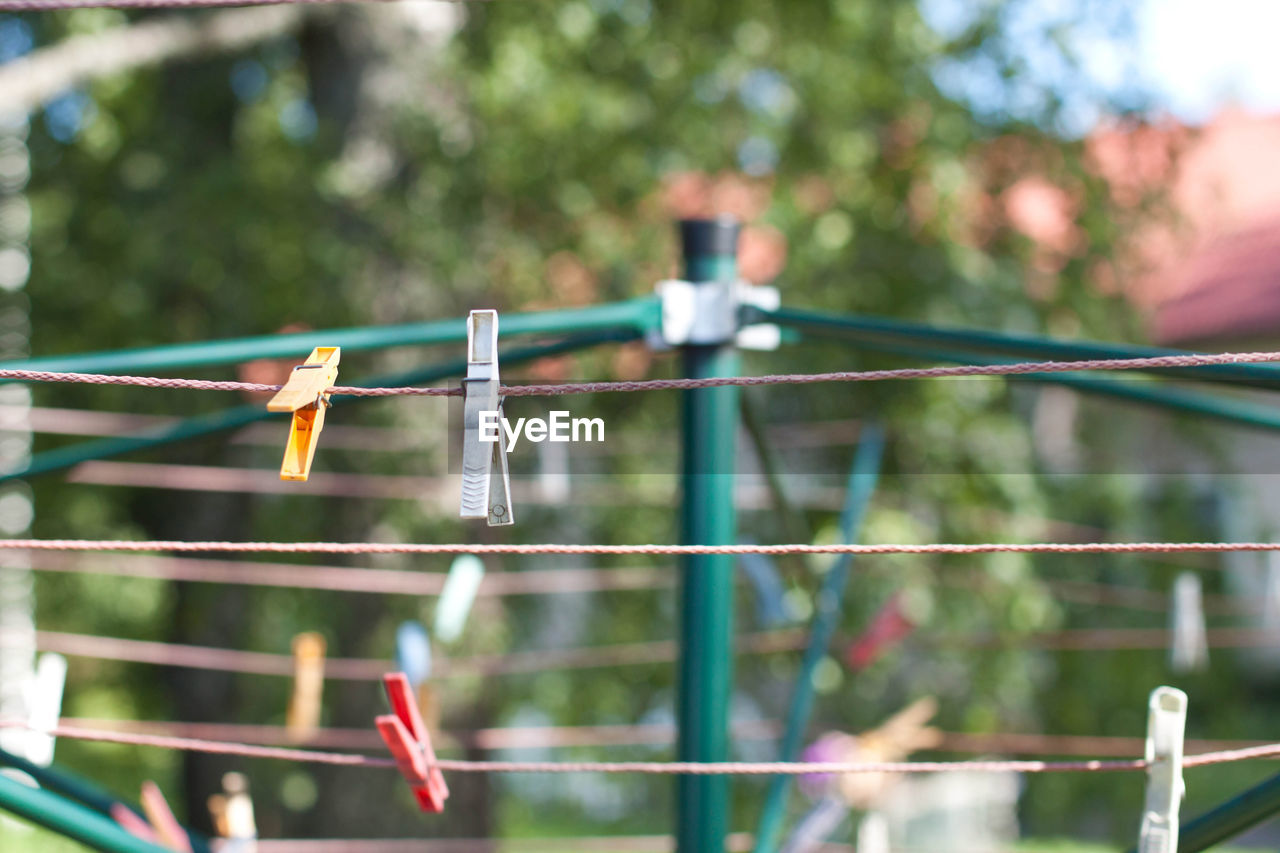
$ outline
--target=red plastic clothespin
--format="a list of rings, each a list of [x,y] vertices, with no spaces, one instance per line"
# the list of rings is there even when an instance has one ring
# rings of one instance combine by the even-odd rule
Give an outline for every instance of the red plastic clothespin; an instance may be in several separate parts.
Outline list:
[[[410,784],[422,811],[441,813],[449,793],[444,777],[436,765],[436,760],[426,727],[421,716],[408,679],[403,672],[385,674],[384,685],[394,714],[377,716],[376,723],[379,732],[395,759],[402,774]]]
[[[864,631],[848,648],[846,655],[847,663],[852,670],[859,671],[868,667],[884,653],[913,632],[916,626],[903,610],[901,592],[895,592],[885,603]]]

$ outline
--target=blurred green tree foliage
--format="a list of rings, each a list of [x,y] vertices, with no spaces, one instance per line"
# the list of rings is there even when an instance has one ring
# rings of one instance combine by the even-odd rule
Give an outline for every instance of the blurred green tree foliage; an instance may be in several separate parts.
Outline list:
[[[673,218],[728,211],[745,219],[743,268],[759,282],[775,278],[789,304],[979,327],[1130,340],[1142,338],[1122,298],[1093,284],[1113,260],[1133,211],[1118,209],[1087,161],[1084,142],[1058,133],[1059,94],[1038,85],[1010,47],[1005,17],[1023,3],[986,4],[968,25],[942,35],[906,0],[564,0],[383,6],[310,10],[300,31],[241,52],[97,79],[32,117],[32,351],[42,354],[460,315],[473,306],[528,311],[642,295],[676,269]],[[1205,483],[1152,482],[1130,455],[1145,421],[1112,404],[1086,406],[1074,424],[1083,457],[1068,474],[1049,472],[1031,425],[1045,410],[1040,387],[1010,380],[967,381],[752,390],[766,424],[875,418],[888,426],[891,458],[864,537],[869,541],[976,541],[1064,536],[1059,521],[1083,526],[1085,538],[1215,538],[1221,533],[1202,505]],[[1019,637],[1059,627],[1163,625],[1163,615],[1057,602],[1042,579],[1066,577],[1167,589],[1171,567],[1154,559],[1003,556],[879,559],[859,563],[843,624],[850,636],[899,588],[924,634],[994,633],[1008,641],[996,651],[910,641],[855,677],[828,666],[815,729],[867,727],[921,693],[939,696],[946,730],[1141,735],[1147,691],[1171,677],[1159,652],[1027,652]],[[430,616],[430,601],[49,574],[39,579],[39,623],[46,628],[285,653],[295,631],[323,630],[335,656],[390,658],[396,621]],[[452,519],[453,494],[426,489],[418,502],[92,486],[52,476],[35,482],[39,536],[459,540],[489,536]],[[514,535],[529,541],[670,542],[677,450],[675,395],[615,395],[570,402],[610,423],[610,455],[577,457],[570,505],[522,508]],[[457,806],[426,831],[451,835],[655,832],[670,820],[668,780],[478,779],[456,779]],[[445,730],[508,724],[606,724],[669,719],[671,667],[647,666],[442,682]],[[75,660],[66,705],[70,716],[260,723],[283,720],[287,681]],[[481,601],[457,654],[662,639],[672,635],[672,592],[659,591]],[[424,824],[393,777],[265,763],[249,764],[264,835],[354,837],[416,833]],[[445,470],[446,410],[428,401],[369,402],[334,412],[329,422],[406,430],[408,448],[319,449],[318,470],[432,477]],[[1128,841],[1138,822],[1138,779],[1032,778],[1022,800],[1026,830]],[[126,793],[151,776],[178,794],[197,825],[226,760],[63,742],[61,757]],[[1193,693],[1193,735],[1264,738],[1269,710],[1228,654],[1207,674],[1178,680]],[[787,487],[815,536],[831,536],[836,506],[820,497],[843,482],[848,444],[778,449]],[[212,394],[39,386],[37,404],[184,416],[234,403]],[[675,360],[630,344],[544,363],[526,374],[552,379],[672,375]],[[786,656],[741,661],[737,707],[744,716],[780,717],[795,662]],[[134,456],[143,461],[275,470],[279,447],[215,439]],[[751,372],[816,371],[902,363],[812,341],[748,358]],[[42,46],[148,17],[84,11],[4,20]],[[1010,192],[1029,177],[1058,189],[1060,230],[1034,241],[1010,218]],[[1039,93],[1031,111],[945,95],[940,76],[986,68],[999,86]],[[365,728],[380,700],[372,684],[329,683],[325,723]],[[343,357],[346,378],[456,354],[396,351]],[[1257,777],[1254,768],[1198,770],[1188,808]],[[792,600],[802,610],[826,562],[784,565]],[[743,510],[743,526],[757,541],[786,540],[776,511]],[[736,783],[735,829],[749,830],[762,785]],[[579,560],[491,560],[490,571],[589,565]],[[350,562],[444,571],[443,559]],[[529,447],[513,463],[525,473],[536,467]],[[553,753],[564,758],[603,754],[582,747]],[[743,742],[742,754],[768,758],[768,749]],[[667,754],[630,747],[613,756]],[[41,435],[37,451],[68,439]]]

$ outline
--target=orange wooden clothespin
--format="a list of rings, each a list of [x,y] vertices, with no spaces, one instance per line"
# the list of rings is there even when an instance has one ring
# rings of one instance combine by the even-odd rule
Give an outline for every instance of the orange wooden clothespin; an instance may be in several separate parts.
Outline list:
[[[384,685],[394,714],[377,716],[376,724],[380,734],[391,752],[402,774],[409,782],[422,811],[441,813],[449,793],[444,777],[436,765],[436,758],[424,723],[419,711],[407,676],[403,673],[390,673],[384,676]]]
[[[292,741],[301,742],[310,739],[318,729],[320,721],[323,691],[326,645],[323,635],[316,632],[304,632],[295,636],[292,643],[295,668],[295,675],[292,692],[286,715],[286,731]]]
[[[329,404],[328,390],[337,379],[340,351],[339,347],[316,347],[304,363],[294,368],[286,383],[267,404],[268,410],[274,412],[293,412],[292,422],[280,474],[281,479],[307,481],[319,435],[323,428],[325,411]]]

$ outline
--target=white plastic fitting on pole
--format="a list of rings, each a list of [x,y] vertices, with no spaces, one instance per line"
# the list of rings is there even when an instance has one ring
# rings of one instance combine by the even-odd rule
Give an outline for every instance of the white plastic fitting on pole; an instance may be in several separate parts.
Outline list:
[[[1187,699],[1183,691],[1162,685],[1150,695],[1145,758],[1148,763],[1146,795],[1137,853],[1177,853],[1180,807],[1185,790],[1182,768]]]

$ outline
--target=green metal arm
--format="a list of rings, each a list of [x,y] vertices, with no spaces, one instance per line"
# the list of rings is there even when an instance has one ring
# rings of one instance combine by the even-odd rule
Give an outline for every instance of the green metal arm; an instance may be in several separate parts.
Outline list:
[[[1280,409],[1212,394],[1162,386],[1142,381],[1132,381],[1117,377],[1102,377],[1081,373],[1019,374],[1018,379],[1062,385],[1090,393],[1109,396],[1135,403],[1205,416],[1235,424],[1270,430],[1280,429]],[[992,365],[1015,363],[1014,359],[983,356],[947,349],[914,347],[868,340],[857,342],[859,348],[879,352],[944,362]]]
[[[258,405],[245,405],[193,417],[135,435],[114,437],[81,443],[34,455],[25,467],[0,474],[0,482],[59,471],[84,462],[116,456],[133,451],[153,448],[173,443],[212,435],[239,428],[251,423],[279,416]],[[603,343],[636,339],[640,333],[626,329],[614,329],[576,335],[554,343],[516,348],[502,355],[503,363],[510,364],[568,352]],[[388,386],[421,384],[463,374],[466,369],[466,359],[458,359],[397,374],[375,377],[358,384],[365,386]],[[373,399],[360,397],[334,397],[333,405],[342,405],[358,400]]]
[[[1030,357],[1039,360],[1055,359],[1074,360],[1171,356],[1190,354],[1182,350],[1138,345],[1055,339],[1050,337],[970,329],[938,327],[883,318],[833,314],[785,308],[771,311],[747,307],[744,311],[744,322],[770,322],[807,332],[843,338],[865,344],[874,343],[920,346],[931,348],[939,345],[968,352],[992,352]],[[1240,384],[1280,391],[1280,365],[1264,364],[1214,365],[1149,372],[1202,380],[1231,380]]]
[[[141,810],[132,804],[116,797],[91,781],[64,769],[53,766],[47,767],[35,764],[21,757],[0,749],[0,764],[21,771],[33,779],[45,790],[79,802],[103,815],[109,815],[111,808],[118,805],[123,806],[143,817]],[[204,836],[184,826],[194,853],[209,853],[210,847]]]
[[[1182,824],[1179,831],[1178,853],[1198,853],[1230,839],[1250,828],[1280,813],[1280,773],[1251,788],[1219,806]],[[1137,853],[1137,848],[1130,848],[1129,853]]]
[[[142,840],[130,834],[109,818],[91,808],[40,788],[34,788],[0,773],[0,808],[98,850],[110,853],[166,853],[166,848]]]
[[[826,653],[839,621],[842,601],[853,556],[846,554],[841,556],[825,577],[818,595],[812,629],[793,692],[777,760],[786,762],[795,760],[813,708],[813,672]],[[845,502],[839,521],[843,542],[853,543],[857,541],[864,516],[878,480],[884,445],[883,431],[878,425],[868,424],[863,427],[848,481]],[[776,849],[793,777],[783,775],[771,780],[760,816],[754,849],[754,853],[767,853]]]
[[[306,356],[315,346],[339,346],[348,351],[373,350],[409,345],[427,345],[466,342],[466,318],[430,322],[269,335],[245,338],[46,357],[0,363],[0,368],[89,373],[114,373],[172,369],[180,367],[201,367],[237,363],[252,359]],[[661,308],[657,297],[646,297],[619,303],[575,309],[503,315],[500,330],[503,338],[530,335],[559,336],[623,328],[639,336],[661,328]]]

